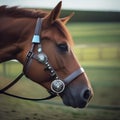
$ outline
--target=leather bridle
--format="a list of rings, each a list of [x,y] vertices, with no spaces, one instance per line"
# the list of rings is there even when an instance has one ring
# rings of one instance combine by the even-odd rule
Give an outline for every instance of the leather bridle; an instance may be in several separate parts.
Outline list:
[[[41,43],[40,34],[39,36],[41,29],[42,24],[42,20],[43,19],[39,18],[38,17],[35,29],[34,34],[32,41],[32,46],[27,55],[25,63],[23,68],[23,72],[12,82],[8,85],[2,89],[0,90],[0,94],[6,94],[6,95],[22,99],[29,100],[45,100],[50,99],[58,95],[64,91],[66,86],[76,78],[81,75],[84,71],[84,70],[81,66],[80,68],[76,70],[63,80],[61,80],[52,66],[49,62],[49,60],[46,54],[43,52]],[[24,74],[27,75],[27,73],[29,70],[29,68],[31,64],[33,59],[40,63],[41,65],[42,63],[45,67],[45,72],[46,70],[50,73],[50,77],[54,80],[51,83],[51,90],[47,92],[51,93],[49,94],[51,95],[45,98],[36,99],[28,98],[23,97],[11,94],[6,92],[6,90],[7,90],[13,86],[17,81],[18,83],[18,79],[19,81],[20,79]],[[36,44],[38,48],[37,50],[37,54],[35,53],[34,52],[34,48]]]

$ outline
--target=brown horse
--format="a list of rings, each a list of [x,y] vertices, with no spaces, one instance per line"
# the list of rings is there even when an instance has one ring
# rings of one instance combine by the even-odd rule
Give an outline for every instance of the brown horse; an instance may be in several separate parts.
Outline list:
[[[7,61],[13,59],[17,59],[24,66],[23,70],[25,75],[30,79],[45,87],[47,90],[51,90],[62,98],[64,104],[69,106],[82,108],[86,106],[93,94],[91,86],[86,74],[83,69],[79,64],[72,50],[73,42],[72,38],[69,33],[65,25],[66,25],[67,21],[73,16],[71,15],[64,18],[59,18],[61,7],[62,2],[59,2],[57,6],[50,12],[40,10],[36,11],[30,10],[14,7],[8,8],[5,6],[0,6],[0,62]],[[34,32],[35,29],[35,34]]]

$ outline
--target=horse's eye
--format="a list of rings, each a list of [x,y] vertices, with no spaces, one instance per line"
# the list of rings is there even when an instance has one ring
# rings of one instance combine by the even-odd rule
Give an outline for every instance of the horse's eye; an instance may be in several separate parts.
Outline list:
[[[68,50],[68,45],[65,43],[61,43],[63,44],[59,44],[58,47],[61,52],[67,52]]]

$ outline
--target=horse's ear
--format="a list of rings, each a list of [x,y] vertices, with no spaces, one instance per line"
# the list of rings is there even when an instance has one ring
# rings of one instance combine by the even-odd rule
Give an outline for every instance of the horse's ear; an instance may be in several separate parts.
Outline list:
[[[59,18],[62,4],[62,1],[60,1],[56,6],[50,13],[47,17],[46,19],[49,24],[51,24],[58,18]]]
[[[74,12],[72,12],[69,16],[62,18],[61,17],[61,21],[65,24],[71,19],[74,14]]]

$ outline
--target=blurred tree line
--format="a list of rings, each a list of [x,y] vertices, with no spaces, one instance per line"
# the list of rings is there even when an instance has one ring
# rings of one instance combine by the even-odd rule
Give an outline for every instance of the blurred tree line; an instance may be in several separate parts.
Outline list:
[[[66,10],[62,9],[61,16],[61,17],[65,17],[72,13],[73,11],[74,13],[74,18],[73,16],[71,20],[69,21],[71,22],[120,22],[120,12],[105,11],[87,11],[73,10]],[[44,10],[51,11],[51,9],[42,9]]]
[[[105,11],[107,12],[99,11],[82,11],[68,10],[62,10],[62,13],[61,11],[62,16],[66,16],[73,12],[75,13],[73,19],[72,17],[71,22],[120,22],[120,12],[111,12]]]

